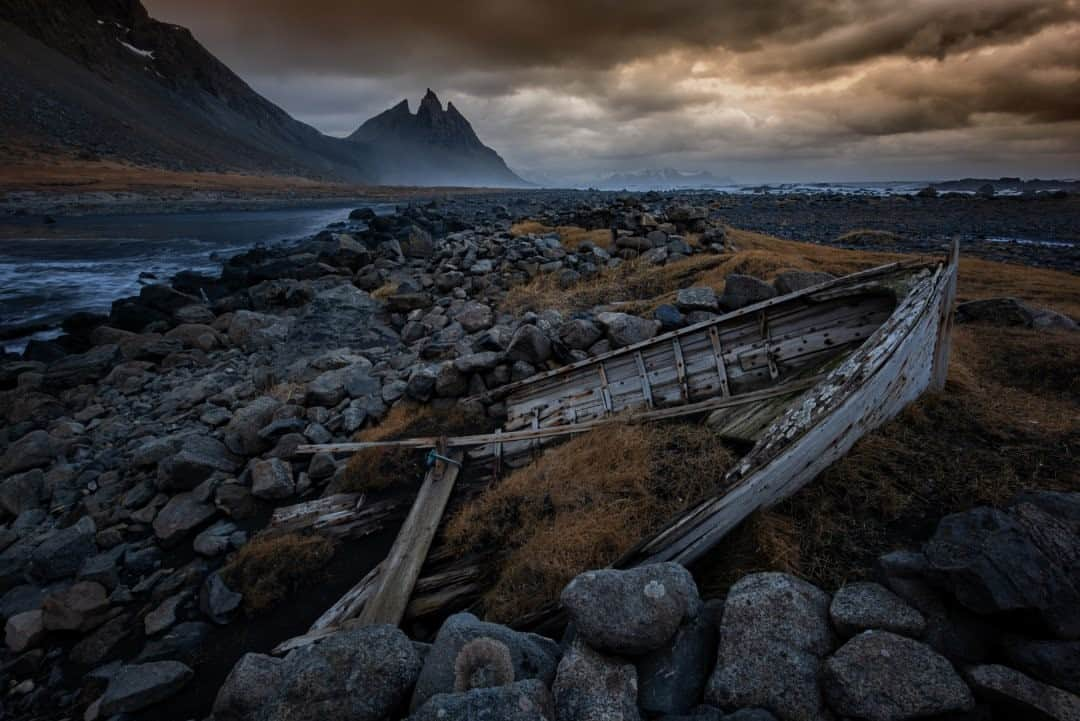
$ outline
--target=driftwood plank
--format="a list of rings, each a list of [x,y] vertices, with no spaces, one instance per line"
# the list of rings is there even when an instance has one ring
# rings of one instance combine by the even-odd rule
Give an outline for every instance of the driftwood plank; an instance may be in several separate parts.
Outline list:
[[[377,589],[367,601],[358,618],[362,624],[399,624],[403,617],[415,584],[448,502],[460,469],[463,454],[458,450],[447,454],[448,461],[438,460],[430,470],[389,554],[383,564],[384,573],[380,574]]]

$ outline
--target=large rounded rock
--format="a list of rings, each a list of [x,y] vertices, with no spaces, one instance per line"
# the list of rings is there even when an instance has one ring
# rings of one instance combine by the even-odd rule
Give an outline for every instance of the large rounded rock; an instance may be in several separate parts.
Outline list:
[[[604,312],[597,315],[597,321],[604,329],[612,348],[617,348],[634,344],[650,339],[657,334],[659,325],[657,321],[619,312]]]
[[[637,705],[637,675],[634,666],[619,660],[607,657],[590,648],[578,638],[561,660],[553,687],[557,721],[637,721],[640,717]]]
[[[74,575],[86,559],[97,553],[96,534],[96,525],[91,517],[86,516],[73,525],[53,533],[34,549],[30,561],[30,569],[34,576],[46,581],[55,580]]]
[[[823,686],[830,706],[839,714],[871,721],[901,721],[957,711],[970,710],[974,704],[970,691],[948,660],[923,643],[884,631],[867,631],[853,638],[824,663],[822,671]]]
[[[512,361],[522,361],[534,365],[538,365],[548,360],[551,356],[551,343],[547,336],[536,326],[527,324],[520,327],[511,340],[506,352],[506,357]]]
[[[1013,637],[1005,639],[1002,645],[1004,653],[1010,665],[1046,683],[1071,692],[1080,695],[1080,641],[1064,641],[1032,640]]]
[[[736,274],[732,274],[726,277],[724,290],[719,300],[720,306],[727,310],[734,310],[775,297],[777,293],[776,289],[768,283],[752,276]]]
[[[42,620],[45,630],[86,632],[95,628],[105,621],[110,605],[105,588],[96,582],[81,581],[63,590],[57,591],[45,597],[42,606]]]
[[[100,712],[102,717],[109,717],[118,714],[135,712],[173,696],[190,681],[195,674],[187,665],[173,661],[161,661],[123,666],[110,681],[106,690],[100,701]]]
[[[4,454],[0,470],[0,474],[12,474],[38,467],[46,466],[52,462],[55,456],[55,452],[49,434],[43,430],[37,430],[26,434],[10,445]]]
[[[811,584],[788,574],[776,573],[759,573],[746,576],[731,588],[725,603],[720,632],[721,636],[717,666],[707,685],[705,697],[708,703],[723,707],[763,707],[784,721],[814,721],[826,718],[826,710],[817,682],[820,660],[832,650],[834,641],[828,617],[829,595]]]
[[[245,655],[230,674],[215,700],[214,709],[216,721],[324,721],[328,719],[349,719],[353,721],[380,721],[389,716],[404,702],[420,671],[421,661],[415,647],[403,632],[393,626],[379,625],[340,631],[313,645],[294,650],[282,662],[254,654]]]
[[[286,660],[256,653],[247,653],[235,664],[219,690],[213,705],[213,715],[216,721],[254,721],[263,717],[274,701],[284,680],[287,666]]]
[[[408,717],[408,721],[445,721],[453,719],[467,719],[471,721],[553,721],[555,714],[551,694],[544,683],[536,679],[530,679],[499,687],[473,689],[467,692],[435,695]]]
[[[219,440],[207,435],[195,435],[183,439],[182,446],[178,452],[162,457],[157,467],[158,485],[164,490],[189,490],[194,488],[216,471],[227,473],[233,473],[240,469],[240,462]]]
[[[194,530],[208,521],[216,514],[217,510],[213,505],[199,501],[196,497],[189,493],[181,493],[171,498],[158,513],[153,522],[154,533],[161,541],[163,545],[169,546],[174,545],[182,540]]]
[[[255,497],[272,500],[278,500],[290,497],[295,491],[295,485],[291,465],[278,458],[273,458],[269,460],[254,460],[251,465],[252,493]]]
[[[455,663],[459,653],[466,644],[477,638],[487,637],[503,643],[511,653],[515,680],[538,679],[548,685],[553,681],[560,654],[559,646],[551,640],[538,635],[518,632],[501,625],[483,622],[468,612],[452,615],[441,627],[431,648],[427,655],[412,698],[412,708],[417,709],[435,694],[452,693],[455,689]]]
[[[253,456],[264,450],[267,444],[259,435],[259,431],[272,420],[275,412],[281,406],[281,402],[269,396],[262,396],[235,412],[224,430],[224,439],[226,447],[233,453],[243,456]]]
[[[1074,694],[1039,682],[1013,669],[997,664],[976,666],[966,669],[966,677],[977,696],[997,710],[1010,712],[1007,718],[1040,719],[1059,721],[1080,721],[1080,698]]]
[[[585,350],[600,340],[603,335],[602,330],[589,320],[581,319],[575,319],[564,322],[558,329],[559,340],[570,349]]]
[[[710,287],[692,287],[681,289],[677,292],[675,304],[680,311],[687,312],[698,310],[716,312],[720,309],[719,300],[714,289]]]
[[[926,545],[925,554],[935,575],[962,605],[980,614],[1020,611],[1039,614],[1058,638],[1080,638],[1080,552],[1080,494],[1042,492],[1024,495],[1005,511],[983,507],[947,516],[940,521],[934,536]]]
[[[598,650],[610,653],[636,655],[656,650],[669,642],[684,619],[696,615],[700,611],[701,603],[693,578],[685,568],[676,563],[661,563],[625,570],[606,569],[586,572],[578,576],[564,588],[560,599],[574,623],[578,634],[586,643]]]
[[[879,584],[870,582],[846,584],[834,595],[829,611],[834,627],[841,636],[849,637],[865,630],[880,629],[911,637],[920,637],[925,630],[926,622],[922,614],[907,604],[895,594]]]

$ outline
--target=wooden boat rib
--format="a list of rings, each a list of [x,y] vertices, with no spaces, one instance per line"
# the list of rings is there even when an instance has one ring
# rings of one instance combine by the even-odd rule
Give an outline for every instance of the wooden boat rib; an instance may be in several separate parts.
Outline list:
[[[500,467],[524,465],[540,444],[570,433],[579,433],[611,422],[640,422],[713,411],[718,429],[745,428],[756,444],[722,480],[723,493],[685,510],[658,532],[640,542],[613,565],[622,568],[662,561],[693,563],[755,509],[775,503],[799,489],[846,452],[864,434],[886,422],[928,388],[942,388],[947,367],[959,252],[955,243],[946,263],[902,262],[871,269],[753,305],[728,314],[495,389],[488,398],[506,399],[508,421],[498,433],[454,438],[421,438],[386,442],[302,446],[298,452],[349,452],[376,445],[451,448],[471,447],[465,465],[486,469],[476,474],[483,484],[493,481]],[[363,607],[381,595],[394,595],[394,623],[399,622],[403,603],[408,600],[408,616],[437,612],[451,602],[456,608],[480,594],[481,560],[448,558],[435,545],[421,573],[414,563],[409,589],[381,588],[378,566],[317,622],[308,635],[281,644],[279,652],[309,643],[362,615],[369,622],[380,622]],[[439,515],[421,514],[425,519],[421,549],[425,555]],[[392,553],[413,557],[415,540],[402,533]]]

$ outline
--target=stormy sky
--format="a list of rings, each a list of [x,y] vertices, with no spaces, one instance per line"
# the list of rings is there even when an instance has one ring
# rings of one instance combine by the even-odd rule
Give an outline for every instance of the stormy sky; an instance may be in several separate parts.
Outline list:
[[[706,170],[745,182],[835,180],[933,179],[969,176],[1080,177],[1080,0],[485,0],[458,3],[391,0],[143,0],[154,17],[190,27],[199,40],[254,87],[296,117],[331,135],[346,135],[367,118],[408,96],[413,109],[427,86],[462,110],[482,138],[527,178],[549,182],[579,182],[619,171],[653,167]]]

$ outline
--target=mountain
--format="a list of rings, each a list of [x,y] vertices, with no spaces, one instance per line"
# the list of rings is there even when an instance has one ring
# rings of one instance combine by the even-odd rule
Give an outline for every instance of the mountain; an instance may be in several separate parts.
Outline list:
[[[514,173],[494,150],[482,143],[465,117],[449,102],[445,110],[436,95],[429,88],[415,114],[411,113],[407,99],[364,122],[347,140],[354,143],[366,144],[374,150],[378,175],[382,181],[391,184],[418,185],[459,185],[524,186],[528,184]]]
[[[266,175],[295,176],[349,183],[491,185],[524,185],[495,152],[482,144],[466,119],[451,104],[445,111],[430,90],[414,117],[405,102],[367,122],[349,139],[330,137],[297,120],[258,93],[208,51],[185,28],[152,19],[139,0],[0,0],[0,160],[34,158],[37,151],[121,161],[168,170],[237,172]]]
[[[370,149],[327,136],[293,118],[256,92],[197,42],[187,29],[153,20],[138,0],[0,0],[0,93],[5,99],[0,110],[0,135],[10,146],[41,147],[177,170],[235,171],[300,176],[354,182],[376,180]]]
[[[650,169],[612,174],[592,186],[604,190],[630,190],[635,191],[708,188],[734,184],[734,180],[726,177],[718,178],[706,171],[698,172],[683,171],[671,168]]]

